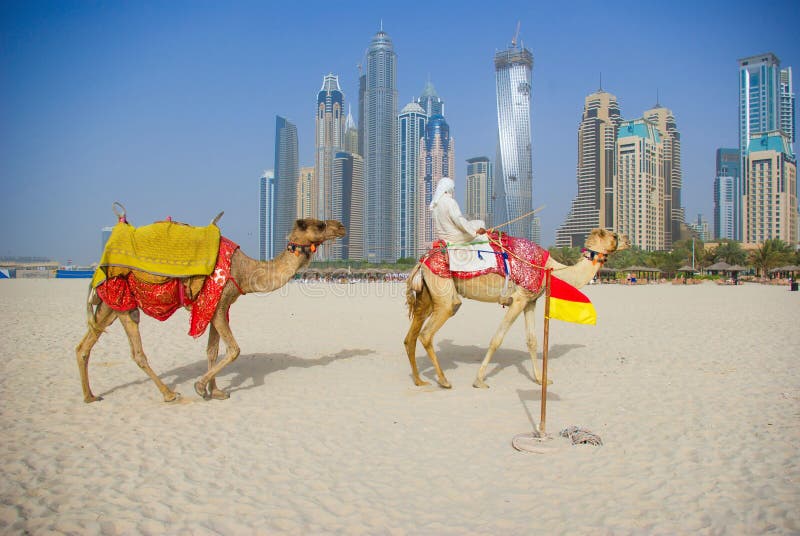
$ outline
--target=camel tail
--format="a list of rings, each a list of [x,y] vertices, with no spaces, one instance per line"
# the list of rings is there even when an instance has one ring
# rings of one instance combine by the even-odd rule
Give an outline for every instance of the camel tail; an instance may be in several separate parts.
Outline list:
[[[418,263],[413,269],[406,282],[406,301],[409,319],[413,317],[418,308],[423,307],[430,303],[430,299],[420,299],[430,294],[424,280],[421,268],[422,264]]]
[[[95,306],[99,304],[101,300],[92,284],[90,282],[86,305],[87,323],[89,329],[98,335],[104,331],[96,324],[95,310]]]

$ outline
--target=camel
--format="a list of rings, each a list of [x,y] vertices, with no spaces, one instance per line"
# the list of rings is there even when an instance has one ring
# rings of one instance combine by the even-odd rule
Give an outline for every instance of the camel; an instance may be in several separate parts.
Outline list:
[[[229,399],[229,393],[217,387],[215,378],[220,371],[238,357],[240,349],[232,333],[227,316],[229,307],[243,294],[254,292],[270,292],[283,286],[302,268],[308,265],[314,252],[322,242],[345,236],[346,230],[340,222],[333,220],[322,221],[311,218],[297,220],[288,236],[288,247],[271,261],[258,261],[249,257],[237,248],[231,258],[230,273],[232,277],[226,282],[210,323],[207,350],[208,371],[194,384],[196,392],[205,399]],[[88,376],[88,367],[90,352],[104,330],[119,318],[128,337],[133,360],[154,382],[163,396],[165,402],[171,402],[180,398],[180,394],[167,387],[150,367],[142,346],[139,330],[139,309],[123,312],[116,311],[99,299],[95,290],[91,288],[87,305],[88,331],[76,348],[76,354],[85,403],[95,402],[102,399],[91,392]],[[220,337],[226,344],[226,353],[224,358],[217,362]]]
[[[507,304],[509,299],[503,294],[505,278],[499,274],[491,273],[468,279],[447,279],[435,275],[422,263],[418,263],[407,281],[406,297],[411,324],[404,343],[410,364],[415,385],[422,386],[430,384],[420,378],[416,362],[416,343],[418,339],[426,351],[436,371],[438,384],[444,388],[452,388],[440,366],[433,345],[434,336],[447,320],[455,314],[460,306],[460,300],[454,299],[455,293],[466,298],[483,302]],[[534,313],[537,299],[544,293],[543,287],[537,294],[515,285],[509,280],[510,304],[500,325],[492,338],[473,385],[477,388],[488,388],[484,380],[487,368],[496,350],[500,347],[507,332],[520,314],[524,313],[527,346],[533,365],[535,383],[541,384],[542,378],[536,364],[537,344]],[[549,257],[544,268],[553,268],[553,275],[579,289],[595,277],[609,253],[631,247],[628,238],[603,229],[593,229],[587,237],[583,256],[579,262],[571,266],[561,264]],[[415,290],[415,275],[422,275],[422,290]]]

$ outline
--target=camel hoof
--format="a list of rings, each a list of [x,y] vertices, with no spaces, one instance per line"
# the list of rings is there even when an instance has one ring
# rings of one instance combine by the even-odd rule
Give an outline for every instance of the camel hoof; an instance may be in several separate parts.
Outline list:
[[[96,396],[92,395],[84,398],[84,402],[88,404],[94,402],[103,400],[103,396]]]
[[[230,394],[227,392],[223,390],[219,389],[213,389],[211,393],[211,397],[212,399],[221,400],[226,400],[230,398]]]
[[[478,378],[474,381],[473,386],[475,388],[480,388],[485,389],[489,388],[488,384],[485,383],[482,379]]]
[[[180,400],[181,398],[181,394],[177,392],[173,392],[169,394],[164,396],[164,401],[168,403],[174,402]]]
[[[443,381],[438,381],[439,386],[446,389],[451,389],[452,387],[450,383],[446,379]]]
[[[422,379],[415,379],[414,382],[416,386],[421,386],[419,387],[431,385],[430,384],[430,382],[421,380]]]
[[[201,383],[202,382],[198,381],[194,385],[195,390],[199,396],[200,396],[207,401],[210,397],[206,389],[206,385]]]

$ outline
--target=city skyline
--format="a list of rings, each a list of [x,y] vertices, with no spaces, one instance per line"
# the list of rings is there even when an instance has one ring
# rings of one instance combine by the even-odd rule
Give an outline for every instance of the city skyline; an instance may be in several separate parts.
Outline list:
[[[313,165],[313,116],[308,112],[324,75],[337,72],[347,102],[358,103],[359,69],[370,39],[383,25],[398,55],[397,104],[409,103],[430,80],[447,99],[447,120],[458,143],[456,197],[463,204],[467,159],[487,154],[494,162],[497,128],[492,56],[509,45],[519,20],[521,41],[535,57],[531,100],[534,206],[546,205],[541,213],[543,245],[550,245],[576,194],[575,134],[585,96],[599,85],[619,97],[624,120],[633,120],[630,111],[650,109],[657,100],[674,112],[680,123],[683,179],[682,204],[689,222],[699,213],[712,221],[716,148],[737,146],[737,59],[772,51],[786,67],[799,65],[800,53],[791,28],[799,9],[791,2],[770,2],[754,13],[742,2],[697,6],[683,1],[662,9],[621,2],[585,21],[578,9],[562,12],[558,7],[508,3],[490,11],[468,2],[438,34],[425,33],[407,22],[407,7],[344,6],[344,24],[334,45],[325,44],[328,19],[313,17],[292,6],[166,4],[97,6],[45,3],[5,3],[2,7],[0,174],[4,188],[0,225],[9,230],[0,245],[0,255],[37,255],[88,263],[97,260],[97,231],[115,220],[109,206],[116,199],[126,205],[133,223],[141,226],[166,216],[204,226],[219,210],[227,211],[220,224],[224,233],[253,255],[258,251],[256,215],[258,186],[253,177],[272,167],[275,117],[280,115],[298,126],[299,166]],[[612,29],[646,28],[657,12],[661,30],[672,33],[670,47],[637,50],[612,39],[600,47],[591,45]],[[469,20],[481,20],[481,31],[463,38],[463,28]],[[286,35],[303,36],[290,55],[282,41]],[[452,5],[431,6],[431,15],[451,14]],[[736,32],[737,21],[748,20],[749,32]],[[55,231],[47,224],[55,219],[61,224]],[[93,201],[84,208],[87,193]]]

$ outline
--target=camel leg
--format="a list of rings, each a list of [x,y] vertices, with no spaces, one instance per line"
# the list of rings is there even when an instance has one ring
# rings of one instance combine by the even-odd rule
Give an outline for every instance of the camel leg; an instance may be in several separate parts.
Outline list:
[[[105,303],[101,302],[98,306],[94,316],[97,330],[90,328],[85,335],[76,348],[76,355],[84,398],[86,403],[102,400],[102,397],[93,395],[90,388],[88,376],[88,364],[91,350],[104,330],[113,323],[117,316],[114,310],[107,306]]]
[[[218,357],[220,336],[213,324],[209,326],[209,335],[207,349],[208,370],[211,370],[214,366]],[[209,393],[212,398],[221,400],[229,398],[229,393],[217,388],[215,380],[213,376],[208,383],[207,388],[207,393]]]
[[[500,347],[508,330],[528,303],[519,293],[515,293],[513,301],[509,307],[500,325],[491,340],[484,359],[479,369],[476,379],[473,384],[473,387],[480,388],[487,388],[488,386],[484,381],[487,367],[497,349]]]
[[[526,329],[526,340],[532,363],[535,383],[542,385],[542,374],[537,368],[536,364],[537,354],[537,347],[538,343],[535,328],[535,315],[536,301],[532,301],[524,308],[524,317]],[[552,380],[548,379],[548,385],[553,384]]]
[[[433,338],[435,334],[449,318],[455,314],[451,305],[451,304],[434,305],[433,312],[424,327],[420,335],[419,339],[427,353],[436,371],[437,377],[437,381],[441,387],[450,389],[451,385],[445,376],[439,364],[438,359],[433,346]]]
[[[416,345],[419,334],[424,323],[429,317],[431,313],[431,302],[430,295],[426,288],[423,292],[419,293],[413,306],[412,319],[409,330],[404,340],[405,347],[412,371],[413,380],[416,386],[422,386],[430,384],[420,378],[416,361]]]
[[[180,398],[180,394],[173,391],[163,383],[149,365],[148,360],[143,350],[141,338],[138,325],[139,317],[139,311],[135,310],[132,312],[118,313],[118,315],[127,335],[131,350],[132,358],[136,363],[153,381],[163,396],[165,402],[171,402]]]
[[[219,336],[225,342],[226,348],[226,355],[222,360],[214,364],[195,384],[195,390],[203,398],[208,399],[215,394],[213,390],[210,394],[207,388],[211,386],[211,382],[220,371],[239,356],[240,349],[233,335],[227,320],[227,307],[218,307],[212,320],[212,324]],[[220,393],[213,398],[221,399],[229,397],[227,392],[214,388]]]

